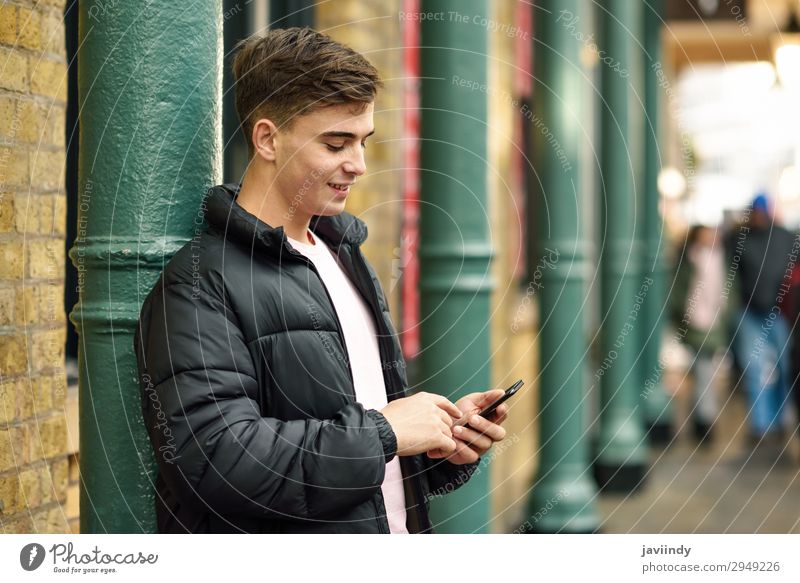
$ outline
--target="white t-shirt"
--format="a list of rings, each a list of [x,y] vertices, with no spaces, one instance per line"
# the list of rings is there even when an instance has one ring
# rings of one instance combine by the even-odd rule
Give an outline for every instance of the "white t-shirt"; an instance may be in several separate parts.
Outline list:
[[[293,247],[313,262],[330,295],[339,318],[352,369],[356,399],[367,409],[381,410],[388,403],[382,370],[375,324],[370,309],[357,289],[340,266],[335,255],[323,241],[308,230],[308,235],[317,243],[303,242],[287,237]],[[407,533],[405,497],[399,458],[395,456],[386,466],[382,490],[391,534]]]

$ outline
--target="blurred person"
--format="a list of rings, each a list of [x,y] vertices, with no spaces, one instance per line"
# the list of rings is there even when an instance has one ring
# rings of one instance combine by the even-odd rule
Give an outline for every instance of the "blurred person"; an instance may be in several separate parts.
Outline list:
[[[762,192],[753,199],[747,218],[728,238],[728,256],[731,270],[735,273],[735,286],[737,307],[734,323],[734,347],[742,372],[742,378],[749,405],[748,417],[751,443],[758,444],[766,438],[780,440],[784,437],[783,429],[790,378],[790,354],[788,322],[782,306],[791,277],[790,261],[793,251],[793,235],[779,224],[771,211],[769,199]]]
[[[726,320],[727,316],[727,297],[724,292],[725,270],[723,245],[717,238],[717,229],[702,225],[696,225],[690,228],[676,265],[674,283],[670,297],[670,311],[681,341],[693,352],[693,358],[690,370],[693,380],[693,394],[691,414],[693,435],[702,445],[711,442],[713,425],[719,414],[719,409],[714,380],[719,363],[718,354],[727,344]]]
[[[451,492],[469,480],[484,453],[504,437],[507,406],[502,404],[489,420],[473,414],[502,394],[502,390],[472,393],[453,403],[442,395],[420,392],[408,397],[405,364],[378,278],[359,248],[368,235],[365,223],[343,210],[352,186],[366,171],[364,148],[373,130],[374,97],[380,84],[378,72],[362,55],[309,28],[277,29],[242,41],[233,63],[237,112],[250,149],[250,163],[241,183],[213,186],[201,204],[207,225],[171,259],[143,304],[135,338],[144,420],[157,461],[156,508],[158,532],[355,533],[431,533],[430,498]]]
[[[795,258],[791,273],[790,290],[784,303],[784,310],[790,329],[790,344],[791,380],[789,389],[799,425],[794,430],[795,443],[800,439],[800,267]],[[800,232],[795,232],[795,246],[800,240]],[[796,459],[800,462],[800,450],[796,449]]]

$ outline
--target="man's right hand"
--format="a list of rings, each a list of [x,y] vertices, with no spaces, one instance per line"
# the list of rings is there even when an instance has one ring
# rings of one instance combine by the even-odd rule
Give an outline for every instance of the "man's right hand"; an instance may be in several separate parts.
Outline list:
[[[448,455],[456,450],[456,443],[453,439],[451,429],[453,422],[462,416],[460,409],[442,395],[420,392],[412,396],[394,400],[380,411],[391,425],[397,440],[397,456],[409,456],[435,449],[440,449]]]

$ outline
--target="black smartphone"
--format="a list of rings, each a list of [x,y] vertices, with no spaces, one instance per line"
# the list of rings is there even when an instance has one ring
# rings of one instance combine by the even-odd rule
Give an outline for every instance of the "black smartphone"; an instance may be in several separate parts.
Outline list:
[[[496,409],[500,405],[515,395],[525,382],[520,379],[505,391],[503,395],[481,411],[479,415],[487,419]]]

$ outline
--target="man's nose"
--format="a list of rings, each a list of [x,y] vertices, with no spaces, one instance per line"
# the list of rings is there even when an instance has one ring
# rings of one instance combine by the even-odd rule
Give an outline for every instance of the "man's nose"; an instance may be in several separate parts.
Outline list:
[[[345,172],[359,176],[363,175],[366,171],[365,156],[364,150],[360,145],[356,145],[353,152],[349,157],[343,168]]]

